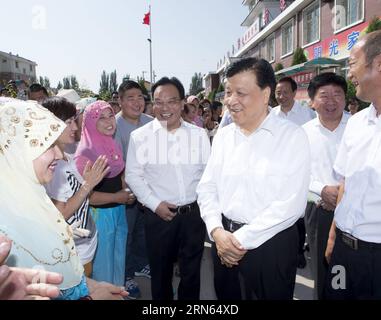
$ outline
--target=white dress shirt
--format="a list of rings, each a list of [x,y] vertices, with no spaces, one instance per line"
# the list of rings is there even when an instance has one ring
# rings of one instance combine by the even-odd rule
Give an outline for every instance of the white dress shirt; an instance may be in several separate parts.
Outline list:
[[[126,182],[132,190],[140,202],[154,212],[161,202],[165,201],[178,206],[189,204],[195,201],[197,197],[196,188],[204,170],[210,153],[210,142],[204,129],[183,121],[178,129],[172,133],[168,132],[157,119],[132,132],[127,153],[126,168]]]
[[[343,113],[341,120],[337,128],[332,131],[323,126],[318,117],[306,123],[303,127],[309,139],[311,154],[311,178],[309,190],[316,196],[316,200],[321,200],[321,191],[326,186],[337,186],[341,183],[338,178],[334,173],[333,168],[334,163],[344,131],[350,115]]]
[[[273,113],[279,117],[286,119],[300,126],[304,125],[304,124],[313,119],[316,117],[316,113],[310,108],[302,105],[297,101],[295,101],[293,106],[292,108],[287,114],[282,111],[280,106],[274,107],[272,110]]]
[[[248,224],[233,233],[237,239],[245,249],[255,249],[278,233],[293,225],[299,218],[303,216],[306,205],[310,173],[310,154],[308,140],[303,129],[288,121],[281,119],[270,112],[259,128],[249,136],[245,136],[235,123],[221,129],[214,139],[211,155],[204,173],[197,189],[198,201],[201,211],[201,215],[208,229],[208,235],[215,227],[222,227],[221,213],[231,220]]]
[[[345,178],[345,185],[343,198],[336,208],[335,215],[336,224],[339,229],[350,234],[359,239],[370,242],[381,243],[381,117],[376,117],[376,108],[372,105],[349,118],[333,169],[340,175]]]

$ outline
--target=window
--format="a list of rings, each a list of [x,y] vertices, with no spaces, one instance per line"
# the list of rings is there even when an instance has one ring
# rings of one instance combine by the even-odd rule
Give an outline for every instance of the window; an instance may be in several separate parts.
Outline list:
[[[33,70],[33,66],[31,64],[30,66],[30,72],[34,71]]]
[[[23,74],[26,74],[26,70],[27,69],[23,68]]]
[[[6,63],[8,61],[6,59],[2,59],[2,63]]]
[[[267,58],[269,62],[273,62],[275,59],[275,37],[273,33],[267,40]]]
[[[282,56],[284,56],[292,53],[293,51],[293,22],[291,19],[291,21],[285,24],[282,28]]]
[[[19,68],[19,64],[16,60],[15,65],[17,69]]]
[[[320,38],[320,10],[319,1],[316,1],[303,10],[303,45],[305,46],[314,42],[318,41]]]
[[[364,20],[364,0],[336,0],[335,11],[336,9],[336,31],[341,30],[360,22]]]

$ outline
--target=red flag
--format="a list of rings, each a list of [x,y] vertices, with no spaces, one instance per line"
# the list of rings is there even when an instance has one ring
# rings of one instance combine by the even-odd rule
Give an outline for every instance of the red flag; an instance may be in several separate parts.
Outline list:
[[[146,14],[145,15],[143,19],[143,24],[150,25],[150,12],[149,12]]]

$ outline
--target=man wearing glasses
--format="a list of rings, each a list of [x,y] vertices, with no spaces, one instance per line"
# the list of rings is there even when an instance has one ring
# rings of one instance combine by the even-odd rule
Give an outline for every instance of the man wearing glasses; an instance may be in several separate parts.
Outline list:
[[[210,151],[210,143],[205,131],[201,128],[185,122],[181,118],[181,113],[184,107],[185,89],[178,79],[164,77],[155,84],[152,89],[154,104],[153,108],[156,119],[135,131],[131,135],[127,154],[126,175],[126,180],[139,201],[145,206],[145,226],[148,256],[151,269],[151,287],[153,300],[173,300],[174,296],[172,286],[173,264],[177,260],[179,264],[181,278],[178,290],[178,300],[198,300],[200,289],[200,267],[203,251],[205,235],[205,226],[201,218],[197,201],[196,188],[206,165]]]

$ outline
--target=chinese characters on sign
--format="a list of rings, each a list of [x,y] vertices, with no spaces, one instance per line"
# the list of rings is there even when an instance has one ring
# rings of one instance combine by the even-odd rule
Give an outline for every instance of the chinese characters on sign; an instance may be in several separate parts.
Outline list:
[[[339,44],[338,39],[333,39],[330,44],[329,47],[330,52],[329,54],[330,58],[332,56],[336,56],[339,52],[338,47],[339,49]]]
[[[350,33],[347,38],[348,40],[347,45],[347,49],[350,50],[351,50],[354,45],[355,45],[358,40],[360,33],[361,32],[355,31],[354,31]]]
[[[316,46],[318,47],[314,47],[314,50],[313,59],[316,59],[322,57],[322,46]]]

